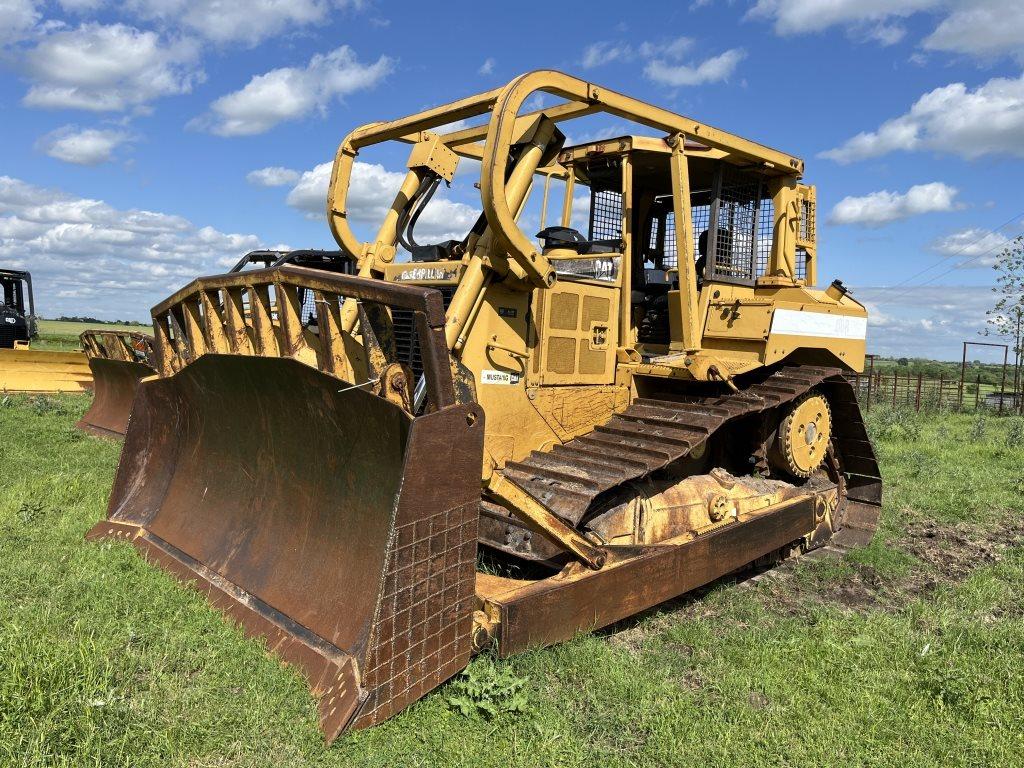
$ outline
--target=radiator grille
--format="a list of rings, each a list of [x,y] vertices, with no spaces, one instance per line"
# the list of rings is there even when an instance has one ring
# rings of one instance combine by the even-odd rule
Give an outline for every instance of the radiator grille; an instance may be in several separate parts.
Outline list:
[[[398,361],[408,366],[412,371],[414,381],[418,381],[423,372],[423,367],[419,345],[417,341],[413,313],[407,310],[392,309],[391,313]],[[457,286],[453,285],[441,285],[439,286],[423,286],[437,289],[441,292],[445,308],[447,309],[455,293]]]

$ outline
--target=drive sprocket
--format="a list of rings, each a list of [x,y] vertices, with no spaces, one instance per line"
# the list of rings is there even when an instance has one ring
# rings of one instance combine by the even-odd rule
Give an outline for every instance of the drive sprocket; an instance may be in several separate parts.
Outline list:
[[[804,478],[810,477],[823,463],[831,437],[832,427],[831,413],[826,397],[815,391],[809,391],[798,398],[789,406],[778,428],[771,454],[772,463],[780,469],[795,477]]]

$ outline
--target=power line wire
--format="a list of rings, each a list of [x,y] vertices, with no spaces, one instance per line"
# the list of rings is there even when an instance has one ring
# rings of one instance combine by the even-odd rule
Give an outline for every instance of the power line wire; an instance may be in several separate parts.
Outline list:
[[[945,275],[959,268],[986,255],[996,249],[1004,246],[1006,244],[998,244],[976,255],[956,264],[935,276],[915,286],[908,286],[906,290],[894,297],[887,297],[885,301],[895,301],[908,295],[913,290],[927,286]]]
[[[894,285],[871,289],[867,292],[894,290],[908,284],[913,280],[939,266],[946,261],[962,254],[974,245],[980,242],[990,235],[995,234],[1000,234],[1000,230],[1024,216],[1024,210],[993,229],[987,230],[979,237],[966,244],[953,253],[945,256],[937,262]],[[999,244],[957,265],[929,280],[917,286],[909,286],[911,289],[929,284],[940,277],[961,266],[985,255],[1004,244]],[[905,291],[895,298],[906,295]]]

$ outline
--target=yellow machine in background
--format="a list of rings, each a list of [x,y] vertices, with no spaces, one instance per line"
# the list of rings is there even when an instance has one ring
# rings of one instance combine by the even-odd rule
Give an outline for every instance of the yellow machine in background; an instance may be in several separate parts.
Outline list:
[[[863,366],[867,312],[838,282],[819,290],[814,188],[803,183],[801,159],[560,73],[539,70],[488,92],[393,121],[368,123],[341,142],[326,202],[330,229],[355,268],[356,276],[288,265],[198,279],[153,308],[158,375],[140,383],[107,516],[89,536],[128,540],[154,561],[205,592],[213,602],[309,677],[327,737],[386,719],[461,670],[475,651],[492,647],[504,656],[611,623],[753,563],[769,563],[831,543],[843,547],[865,544],[877,526],[882,482],[852,388],[842,374]],[[347,202],[355,157],[368,147],[392,140],[412,144],[407,173],[372,239],[363,241],[350,228]],[[477,161],[481,215],[464,238],[430,245],[416,241],[416,225],[440,184],[455,182],[459,158]],[[566,147],[560,124],[603,113],[634,122],[653,135],[631,135]],[[540,233],[523,229],[539,203]],[[524,113],[536,93],[553,104]],[[468,126],[441,135],[433,131],[457,121]]]
[[[0,391],[44,393],[69,392],[82,392],[92,387],[92,378],[85,355],[79,352],[36,350],[30,348],[31,340],[37,335],[34,299],[31,276],[27,271],[0,269]]]

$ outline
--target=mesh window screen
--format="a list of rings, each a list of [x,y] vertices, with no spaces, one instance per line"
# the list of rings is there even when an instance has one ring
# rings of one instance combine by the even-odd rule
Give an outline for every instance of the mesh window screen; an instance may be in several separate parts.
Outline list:
[[[814,201],[806,199],[801,199],[801,204],[799,234],[799,239],[806,241],[815,241],[815,205]]]
[[[301,304],[300,318],[304,328],[317,324],[317,310],[313,291],[303,288],[299,288],[298,293]]]
[[[691,214],[693,230],[692,237],[692,253],[695,254],[695,258],[699,258],[700,254],[699,246],[700,234],[709,231],[711,206],[710,203],[698,203],[696,204],[691,204]],[[706,194],[701,196],[706,198]]]
[[[770,256],[773,242],[774,206],[771,198],[763,198],[760,202],[760,209],[758,215],[758,223],[756,249],[757,259],[755,277],[767,275]]]
[[[665,228],[662,258],[660,268],[667,269],[678,268],[678,256],[677,239],[674,212],[671,208],[665,215]],[[693,234],[692,253],[698,254],[698,241],[700,233],[707,230],[710,216],[710,204],[691,206],[691,214],[693,218]]]
[[[591,211],[589,235],[588,240],[609,240],[622,239],[622,192],[614,190],[593,190],[591,198]]]
[[[665,222],[665,226],[664,249],[661,268],[666,270],[678,267],[678,253],[676,239],[676,230],[674,212],[670,210],[666,215]]]
[[[802,280],[806,280],[807,276],[807,269],[808,253],[806,249],[798,246],[795,253],[795,273],[794,278]]]
[[[715,229],[711,234],[711,267],[713,275],[718,278],[738,280],[752,280],[754,276],[759,204],[761,199],[761,181],[755,176],[738,171],[723,165],[717,204],[717,216]]]

